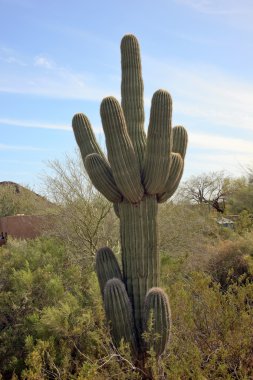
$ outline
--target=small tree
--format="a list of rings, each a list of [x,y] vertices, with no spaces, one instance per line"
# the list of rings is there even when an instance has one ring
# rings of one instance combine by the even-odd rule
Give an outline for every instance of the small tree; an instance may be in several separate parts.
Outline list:
[[[66,155],[64,161],[54,160],[47,163],[52,173],[44,175],[44,190],[48,198],[52,200],[58,207],[58,211],[53,230],[50,231],[51,234],[60,238],[68,247],[76,259],[81,260],[88,269],[99,246],[108,242],[114,246],[117,245],[117,234],[112,232],[116,230],[117,219],[111,211],[111,206],[108,201],[97,192],[92,185],[88,177],[78,154],[72,156]]]
[[[246,211],[250,214],[253,214],[253,179],[252,181],[253,175],[253,169],[248,168],[246,176],[242,177],[237,180],[237,186],[234,186],[233,190],[232,190],[230,195],[228,204],[230,212],[233,213],[238,214],[245,210]]]
[[[207,205],[209,209],[215,209],[217,212],[224,213],[227,200],[229,196],[235,189],[239,184],[234,180],[226,176],[225,176],[224,172],[213,172],[209,173],[204,173],[198,176],[193,176],[183,183],[179,191],[178,197],[191,203],[201,205]]]

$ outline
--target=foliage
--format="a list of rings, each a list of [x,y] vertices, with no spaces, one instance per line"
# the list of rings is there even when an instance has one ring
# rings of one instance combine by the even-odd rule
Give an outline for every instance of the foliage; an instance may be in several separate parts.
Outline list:
[[[243,234],[247,233],[251,231],[253,226],[253,215],[251,214],[249,214],[249,212],[245,210],[241,211],[235,224],[236,230],[239,234]]]
[[[190,205],[186,203],[181,203],[173,204],[172,202],[168,202],[160,206],[158,216],[158,220],[160,240],[160,250],[165,254],[175,257],[187,255],[188,256],[193,254],[196,256],[199,252],[202,256],[203,248],[208,242],[211,243],[219,238],[220,231],[216,222],[210,215],[207,209],[194,205]]]
[[[145,338],[149,349],[145,367],[139,368],[132,361],[129,346],[122,341],[119,348],[115,349],[104,323],[104,315],[97,282],[92,266],[94,261],[87,245],[82,255],[83,237],[72,230],[68,243],[56,228],[56,237],[43,238],[32,241],[17,241],[10,239],[7,245],[0,248],[0,379],[11,380],[105,380],[109,379],[138,380],[142,378],[144,370],[153,380],[176,379],[180,380],[207,379],[247,380],[253,378],[253,338],[251,333],[253,321],[253,235],[249,224],[251,220],[249,212],[241,212],[234,231],[219,227],[205,208],[186,204],[169,202],[162,205],[158,214],[161,242],[161,283],[169,296],[172,313],[172,337],[169,348],[158,360],[153,346],[161,337],[156,331],[150,330]],[[86,200],[80,208],[80,227],[83,219],[90,220],[101,212],[102,207],[95,192],[89,199],[86,192],[77,197],[65,202],[63,197],[59,203],[61,211],[75,204],[76,199]],[[111,211],[100,221],[99,228],[103,233],[94,234],[94,247],[106,238],[118,250],[118,222]],[[74,211],[69,220],[61,220],[70,228],[74,220]],[[79,240],[70,249],[71,239]],[[66,196],[71,193],[66,189]]]
[[[113,248],[118,246],[118,236],[116,232],[118,222],[109,202],[102,197],[92,186],[90,181],[87,176],[79,155],[76,154],[71,156],[66,155],[65,159],[62,163],[58,160],[51,161],[47,164],[50,170],[44,177],[44,192],[53,202],[59,206],[58,211],[58,217],[53,227],[47,232],[53,236],[57,236],[71,253],[73,259],[80,264],[84,265],[90,270],[96,250],[102,245],[110,244]]]
[[[240,182],[240,186],[234,188],[230,195],[228,202],[228,212],[232,214],[238,214],[245,210],[246,211],[251,214],[253,214],[253,184],[250,180],[251,177],[247,178],[242,178]]]
[[[16,215],[17,214],[34,215],[38,214],[41,215],[53,210],[54,206],[43,197],[26,188],[15,183],[9,182],[3,183],[2,181],[0,188],[0,217]]]
[[[214,280],[218,282],[223,290],[226,290],[231,283],[235,283],[237,281],[241,282],[247,278],[249,279],[253,277],[250,271],[249,265],[246,259],[246,254],[247,250],[244,242],[238,239],[236,241],[232,241],[228,240],[222,241],[216,246],[211,248],[209,254],[211,256],[208,263],[207,268],[208,271]]]
[[[0,323],[1,327],[0,338],[0,368],[5,377],[9,378],[13,371],[20,374],[25,365],[25,360],[29,364],[32,359],[42,361],[41,356],[46,355],[41,364],[35,366],[37,371],[41,370],[45,376],[48,365],[48,371],[56,372],[59,365],[62,374],[75,370],[83,359],[78,352],[83,351],[93,356],[102,330],[101,325],[102,321],[100,305],[96,304],[97,294],[97,287],[91,287],[89,283],[94,282],[94,276],[88,278],[81,267],[71,262],[71,258],[59,241],[51,239],[41,239],[36,241],[17,243],[9,243],[7,247],[1,249],[0,262]],[[52,359],[54,364],[47,364]]]
[[[211,279],[203,273],[193,272],[187,278],[176,281],[170,288],[169,294],[173,312],[173,337],[169,354],[165,359],[168,379],[207,379],[211,380],[224,379],[228,380],[237,379],[250,379],[253,375],[253,340],[252,336],[253,310],[252,306],[253,298],[253,284],[248,282],[244,284],[231,283],[225,293],[220,292],[220,285],[213,283]]]
[[[123,342],[118,350],[113,347],[107,331],[104,327],[104,316],[94,271],[87,274],[86,269],[75,263],[59,240],[44,238],[28,242],[11,241],[0,250],[0,366],[3,379],[15,378],[26,380],[75,379],[79,380],[140,379],[141,371],[132,364],[129,349]],[[169,350],[157,363],[156,358],[151,346],[146,366],[153,379],[162,380],[161,373],[165,371],[167,378],[184,380],[197,379],[248,379],[252,377],[253,345],[251,331],[253,320],[253,283],[243,275],[231,276],[231,268],[238,262],[238,258],[229,265],[227,260],[237,247],[240,257],[253,257],[253,239],[250,235],[246,237],[241,237],[239,241],[221,242],[209,247],[207,255],[221,260],[225,256],[222,263],[217,262],[215,269],[227,268],[228,277],[222,275],[222,281],[229,281],[224,288],[218,280],[217,271],[209,270],[211,277],[204,273],[205,267],[197,272],[185,266],[188,259],[182,255],[171,257],[165,253],[162,262],[162,283],[169,295],[173,317],[172,338]],[[214,256],[214,250],[219,247],[218,254]]]

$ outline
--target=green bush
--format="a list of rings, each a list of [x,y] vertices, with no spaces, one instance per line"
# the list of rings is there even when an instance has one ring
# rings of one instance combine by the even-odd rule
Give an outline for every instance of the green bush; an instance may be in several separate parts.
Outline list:
[[[96,352],[102,329],[103,319],[101,313],[101,305],[96,302],[98,295],[97,283],[94,274],[87,277],[87,273],[79,266],[72,262],[71,258],[59,241],[52,239],[39,239],[34,241],[10,244],[0,250],[0,323],[1,327],[0,336],[0,366],[3,377],[8,379],[14,371],[20,375],[22,371],[31,361],[31,356],[34,351],[38,358],[38,351],[45,350],[53,357],[53,352],[57,352],[54,365],[64,371],[75,371],[83,360],[78,354],[78,350],[94,355],[94,349]]]
[[[79,266],[59,240],[43,238],[27,242],[10,241],[7,246],[0,248],[0,371],[4,380],[49,380],[53,379],[72,380],[108,380],[112,379],[131,380],[140,379],[140,373],[132,364],[128,347],[122,343],[121,349],[115,352],[104,324],[104,316],[100,300],[97,281],[94,274]],[[184,269],[186,257],[182,256],[172,258],[165,254],[162,260],[162,282],[169,295],[173,319],[172,338],[169,348],[156,367],[151,346],[148,364],[154,380],[161,380],[160,367],[164,370],[168,379],[178,380],[207,379],[247,380],[253,377],[252,361],[253,351],[252,327],[253,323],[253,285],[249,280],[231,277],[224,292],[220,283],[200,269],[198,272]],[[251,237],[237,241],[239,249],[249,257],[252,253]],[[234,247],[235,243],[223,242],[224,252],[229,252],[229,246]]]
[[[236,222],[236,226],[235,224],[236,230],[237,232],[242,235],[251,231],[253,226],[253,215],[248,212],[249,211],[244,210],[242,211],[241,211]]]
[[[216,246],[212,248],[212,255],[209,261],[207,266],[207,270],[214,280],[220,284],[222,289],[226,290],[229,285],[233,282],[247,280],[245,278],[252,279],[252,275],[250,272],[250,268],[246,258],[245,252],[245,248],[244,241],[240,239],[236,241],[222,241]]]
[[[237,379],[245,380],[252,378],[253,374],[252,360],[253,356],[253,338],[251,333],[253,321],[253,284],[248,282],[244,284],[231,283],[224,294],[220,290],[220,285],[212,281],[210,277],[202,273],[194,272],[186,278],[176,281],[169,289],[171,306],[173,311],[173,338],[168,356],[164,358],[169,379],[195,380],[206,379],[211,380],[224,379],[228,380]]]

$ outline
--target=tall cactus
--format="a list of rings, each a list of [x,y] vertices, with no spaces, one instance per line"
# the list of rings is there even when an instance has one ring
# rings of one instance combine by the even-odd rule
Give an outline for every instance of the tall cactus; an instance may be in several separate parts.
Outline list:
[[[138,358],[145,356],[145,350],[151,347],[142,341],[149,317],[154,318],[154,330],[160,337],[152,346],[158,357],[162,354],[168,341],[171,322],[168,300],[163,291],[159,287],[159,254],[157,246],[157,216],[158,204],[164,202],[173,195],[183,174],[184,160],[187,144],[187,132],[182,126],[171,127],[172,103],[170,94],[164,90],[158,90],[153,96],[147,137],[144,130],[144,114],[143,85],[139,44],[135,36],[126,34],[121,41],[122,82],[121,87],[122,105],[113,97],[106,97],[101,104],[101,118],[106,140],[108,158],[105,157],[97,143],[88,118],[82,114],[76,114],[73,118],[73,130],[83,158],[85,167],[95,187],[110,201],[114,204],[114,209],[120,220],[120,231],[122,262],[122,274],[113,252],[106,247],[99,250],[96,259],[96,269],[105,306],[106,315],[111,328],[112,337],[115,344],[119,345],[121,339],[128,341],[133,353]]]

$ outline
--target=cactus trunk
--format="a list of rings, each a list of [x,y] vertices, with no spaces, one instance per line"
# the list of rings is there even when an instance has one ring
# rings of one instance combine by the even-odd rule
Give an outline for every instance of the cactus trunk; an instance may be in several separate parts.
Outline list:
[[[150,288],[155,287],[159,285],[159,259],[157,245],[157,203],[156,196],[150,196],[146,195],[138,205],[134,205],[126,201],[119,203],[120,227],[120,233],[122,253],[123,280],[126,286],[129,297],[132,302],[136,329],[139,343],[141,340],[141,335],[143,331],[143,315],[145,295]]]

